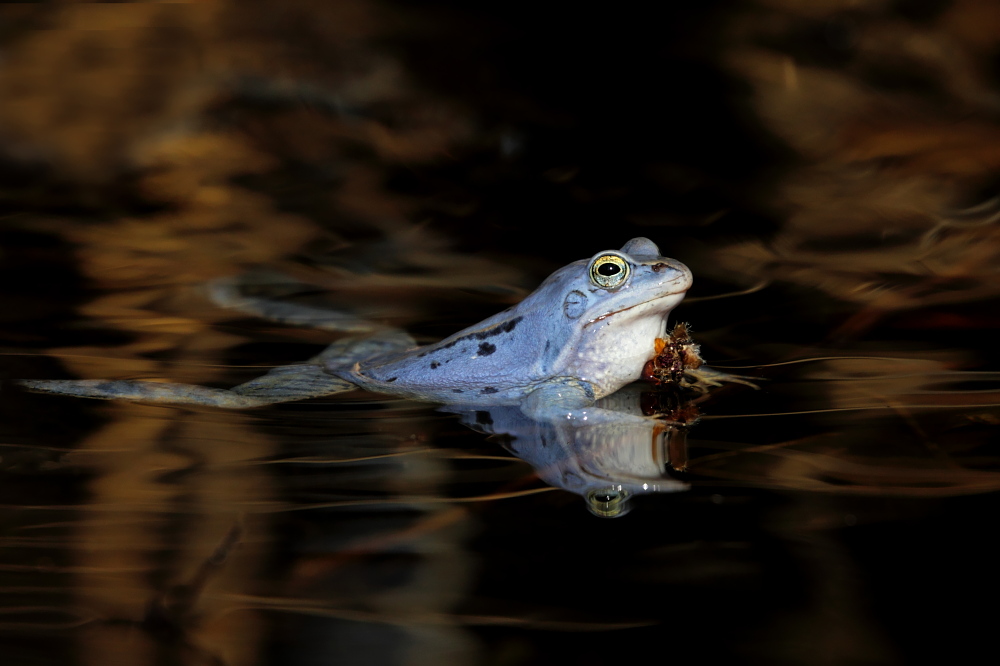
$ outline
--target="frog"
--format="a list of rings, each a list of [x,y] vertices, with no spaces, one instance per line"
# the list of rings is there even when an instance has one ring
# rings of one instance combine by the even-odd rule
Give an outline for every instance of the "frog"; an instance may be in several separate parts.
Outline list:
[[[564,418],[591,423],[618,417],[594,406],[596,401],[639,379],[645,366],[657,353],[655,341],[666,336],[667,317],[692,287],[692,271],[680,261],[662,256],[656,243],[645,237],[630,239],[620,250],[604,250],[558,269],[520,303],[431,345],[421,346],[404,331],[342,313],[247,296],[237,279],[218,280],[209,287],[210,296],[217,304],[287,324],[302,325],[349,333],[306,362],[276,367],[264,375],[229,389],[138,380],[19,380],[19,386],[32,391],[101,399],[115,399],[174,405],[197,405],[239,409],[333,395],[356,388],[431,403],[495,406],[516,405],[531,418]],[[726,375],[702,367],[700,376],[716,383]]]

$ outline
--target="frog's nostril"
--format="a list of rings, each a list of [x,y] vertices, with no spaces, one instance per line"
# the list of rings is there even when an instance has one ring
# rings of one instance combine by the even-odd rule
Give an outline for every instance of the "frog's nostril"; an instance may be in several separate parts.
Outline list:
[[[664,263],[660,263],[652,264],[650,268],[655,272],[659,272],[665,268],[669,268],[668,264]]]

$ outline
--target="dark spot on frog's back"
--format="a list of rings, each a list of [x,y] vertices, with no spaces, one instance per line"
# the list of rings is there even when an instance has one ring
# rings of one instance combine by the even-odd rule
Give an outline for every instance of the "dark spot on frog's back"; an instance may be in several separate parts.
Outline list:
[[[434,362],[431,362],[430,367],[432,369],[436,369],[442,364],[436,361],[432,361]]]
[[[477,352],[479,356],[487,356],[493,354],[496,350],[496,346],[492,344],[484,342],[480,344]]]
[[[496,388],[487,386],[480,391],[480,394],[485,395],[498,393],[498,390]]]
[[[501,333],[507,333],[512,332],[523,319],[523,316],[519,316],[504,323],[499,326]]]
[[[482,340],[506,333],[512,332],[523,319],[523,316],[519,316],[484,330],[462,336],[438,347],[418,353],[416,357],[419,358],[448,349],[465,340],[469,339]]]
[[[523,319],[523,316],[519,316],[504,322],[502,322],[490,328],[464,336],[454,342],[468,338],[473,338],[478,340],[482,340],[513,331]]]

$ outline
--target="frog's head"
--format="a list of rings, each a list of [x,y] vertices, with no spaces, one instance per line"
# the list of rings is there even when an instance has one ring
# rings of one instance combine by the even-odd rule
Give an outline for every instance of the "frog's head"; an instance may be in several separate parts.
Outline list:
[[[529,300],[534,301],[529,307],[546,304],[550,311],[549,339],[555,342],[549,369],[589,381],[596,387],[598,396],[605,395],[638,378],[643,365],[653,354],[654,339],[665,334],[666,316],[684,297],[692,282],[692,274],[686,266],[675,260],[661,256],[658,247],[647,238],[634,238],[618,250],[608,250],[597,253],[589,260],[575,262],[555,272]]]
[[[679,261],[661,256],[658,247],[649,239],[640,237],[630,240],[620,251],[601,251],[588,261],[585,278],[588,282],[586,292],[590,307],[585,307],[581,317],[598,321],[623,315],[622,319],[653,315],[665,315],[681,301],[692,284],[692,272]],[[567,309],[572,312],[579,308],[575,294],[567,297]]]
[[[606,250],[598,253],[588,260],[574,262],[554,273],[535,294],[553,306],[558,300],[563,320],[578,327],[587,327],[613,322],[617,326],[629,321],[665,315],[681,301],[692,284],[692,275],[688,268],[676,260],[661,256],[658,247],[647,238],[633,238],[619,250]]]

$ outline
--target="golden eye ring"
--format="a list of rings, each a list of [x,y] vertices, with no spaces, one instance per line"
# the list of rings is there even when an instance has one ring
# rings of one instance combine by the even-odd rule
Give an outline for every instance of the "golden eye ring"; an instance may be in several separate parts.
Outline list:
[[[628,262],[618,255],[612,254],[598,256],[592,263],[590,269],[590,278],[595,285],[606,289],[616,288],[624,283],[629,278],[630,270]]]

